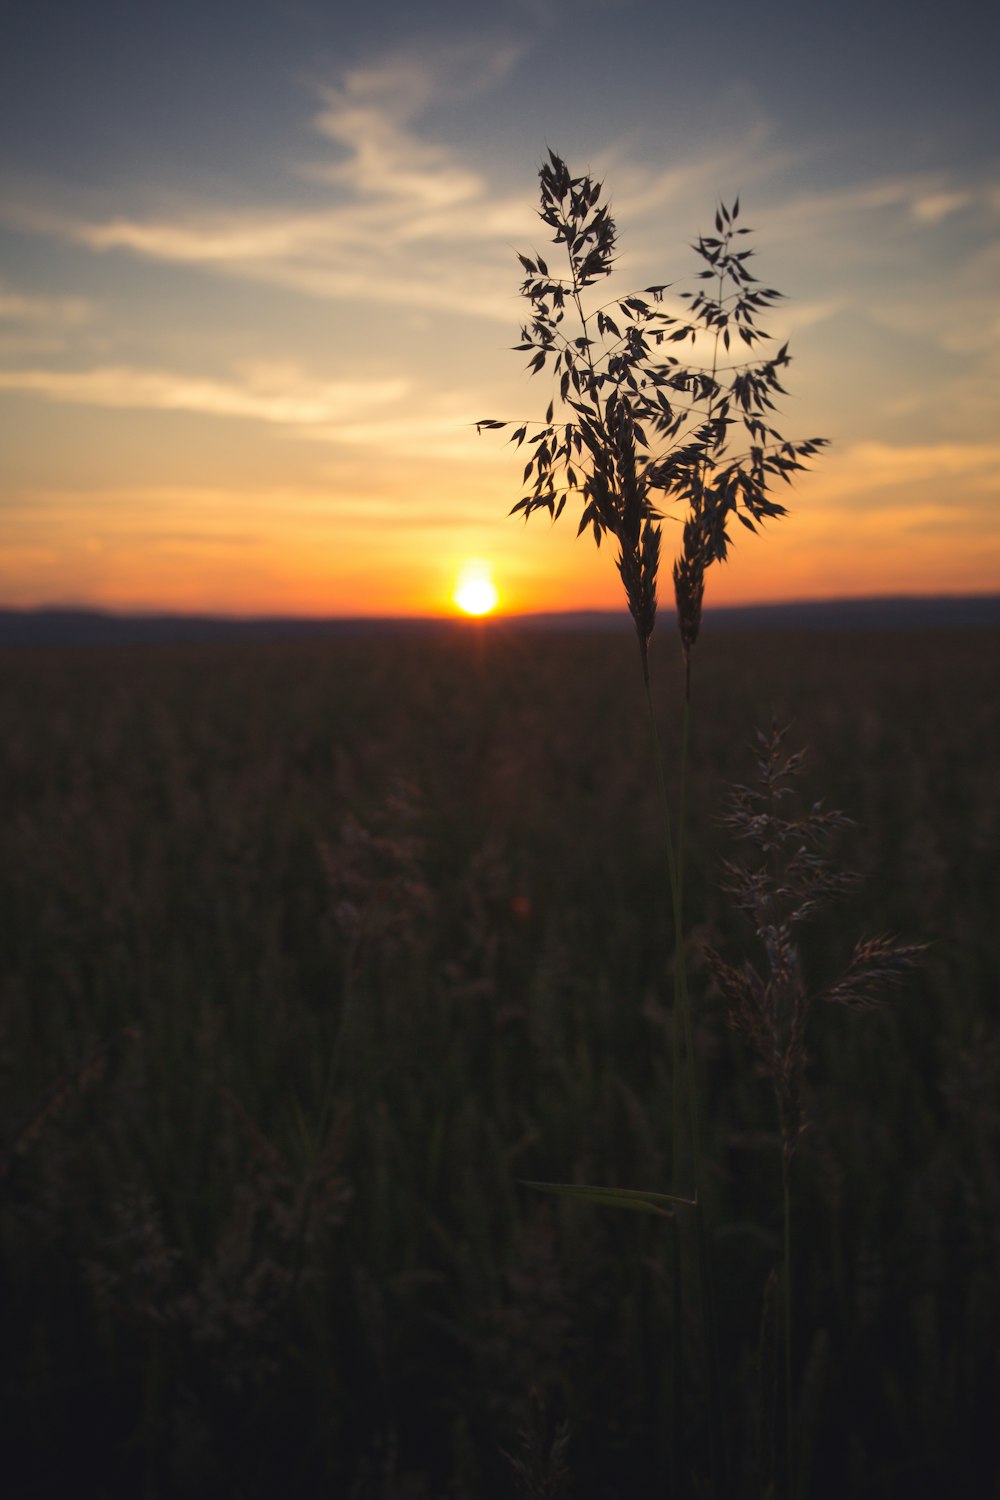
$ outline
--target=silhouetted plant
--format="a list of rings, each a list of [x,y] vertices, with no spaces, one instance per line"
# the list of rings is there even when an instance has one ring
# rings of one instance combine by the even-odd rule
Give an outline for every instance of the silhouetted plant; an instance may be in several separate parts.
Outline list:
[[[747,959],[737,968],[709,945],[704,949],[710,970],[727,1004],[729,1023],[749,1045],[772,1089],[780,1130],[783,1219],[783,1301],[786,1494],[795,1494],[795,1468],[792,1357],[793,1306],[791,1264],[792,1213],[791,1169],[798,1142],[808,1122],[804,1092],[809,1018],[817,1003],[832,1003],[862,1010],[882,1005],[886,991],[899,984],[925,951],[922,945],[902,945],[886,934],[857,940],[844,972],[823,984],[811,985],[802,965],[798,933],[831,902],[846,893],[857,881],[855,873],[836,868],[828,851],[837,834],[852,825],[844,813],[815,804],[797,815],[786,803],[794,794],[805,753],[785,750],[786,731],[774,724],[769,734],[759,730],[755,741],[757,785],[733,787],[724,824],[754,852],[741,862],[726,861],[723,887],[750,920],[765,959],[763,965]]]
[[[527,488],[511,514],[545,511],[556,520],[574,493],[581,501],[578,535],[590,528],[598,545],[609,534],[618,545],[617,565],[637,632],[665,831],[675,944],[671,1193],[570,1184],[531,1184],[558,1194],[672,1217],[678,1204],[694,1210],[705,1344],[710,1368],[715,1445],[724,1450],[716,1481],[725,1485],[725,1433],[708,1242],[703,1213],[699,1109],[684,933],[684,834],[692,653],[700,628],[707,570],[728,556],[734,519],[752,531],[786,512],[770,490],[802,470],[826,440],[788,441],[773,423],[789,349],[774,343],[757,321],[781,296],[751,275],[737,201],[717,208],[713,234],[695,241],[701,287],[693,292],[662,283],[594,307],[584,295],[614,271],[618,232],[600,182],[572,174],[552,150],[540,170],[540,216],[566,260],[555,272],[541,255],[519,255],[531,314],[516,348],[530,354],[530,374],[549,370],[555,385],[542,422],[516,424],[511,441],[532,450],[522,475]],[[816,806],[804,819],[786,820],[779,808],[800,758],[783,756],[778,731],[760,742],[761,792],[737,789],[730,826],[762,849],[760,866],[728,868],[728,884],[752,916],[767,955],[768,970],[736,969],[710,952],[711,970],[730,1003],[731,1019],[761,1058],[775,1091],[782,1138],[786,1440],[785,1489],[794,1494],[791,1342],[790,1165],[801,1126],[806,1019],[814,998],[803,982],[793,929],[846,883],[822,855],[823,840],[845,820]],[[676,612],[684,659],[684,690],[677,822],[673,823],[650,683],[649,648],[657,613],[657,583],[666,506],[680,509],[681,543],[673,564]],[[841,1003],[867,1003],[881,984],[899,977],[918,952],[881,939],[857,946],[847,974],[824,995]],[[678,1156],[682,1125],[681,1026],[683,1031],[691,1190],[682,1195]],[[673,1271],[678,1309],[681,1261],[675,1241]],[[485,418],[479,428],[502,429],[512,424]],[[674,1391],[681,1377],[675,1338]]]
[[[527,517],[540,508],[556,519],[574,493],[583,503],[577,534],[590,528],[598,545],[608,533],[620,546],[617,562],[638,635],[644,674],[655,617],[663,505],[682,506],[682,544],[673,567],[678,620],[686,661],[698,636],[707,568],[727,558],[734,518],[753,532],[762,521],[786,514],[769,492],[776,479],[786,483],[827,440],[789,441],[773,426],[774,397],[784,392],[778,375],[790,362],[786,343],[763,359],[727,362],[733,347],[754,351],[773,342],[757,321],[782,295],[759,284],[747,266],[754,250],[739,247],[750,231],[739,225],[739,201],[717,208],[714,236],[700,236],[693,247],[701,265],[695,277],[708,284],[695,292],[660,283],[598,306],[586,306],[583,293],[613,273],[618,232],[601,184],[588,175],[576,178],[552,151],[540,170],[541,218],[566,256],[566,275],[551,271],[543,256],[518,255],[526,274],[520,290],[533,309],[516,348],[532,355],[527,369],[534,375],[548,368],[557,385],[542,422],[517,424],[510,441],[534,449],[522,476],[530,488],[511,510]],[[687,344],[705,356],[700,362],[683,360],[678,353]],[[484,418],[478,427],[502,430],[513,423]]]
[[[857,1009],[873,1009],[884,1003],[885,990],[898,983],[924,950],[922,946],[905,946],[884,935],[858,940],[843,974],[818,987],[810,986],[803,971],[797,934],[831,902],[849,891],[858,881],[855,873],[837,868],[829,854],[835,835],[854,825],[845,814],[817,803],[796,816],[786,805],[802,769],[805,752],[785,750],[786,730],[774,725],[768,735],[758,730],[755,747],[758,785],[732,787],[724,825],[755,852],[743,862],[725,862],[723,886],[737,908],[749,917],[766,961],[763,967],[749,960],[734,968],[711,945],[705,948],[710,970],[727,1003],[730,1023],[755,1053],[772,1086],[779,1120],[783,1160],[790,1165],[807,1119],[802,1088],[807,1060],[806,1035],[810,1014],[817,1002],[835,1003]]]
[[[700,236],[693,249],[702,265],[695,278],[707,284],[694,292],[664,282],[592,307],[583,294],[613,273],[618,231],[600,183],[588,175],[574,178],[563,160],[552,150],[540,170],[540,217],[565,258],[565,275],[552,271],[542,255],[518,255],[526,275],[520,290],[532,307],[516,349],[529,353],[531,375],[548,368],[556,384],[542,422],[517,424],[510,441],[533,450],[522,475],[529,488],[510,513],[545,511],[556,520],[574,492],[583,504],[577,535],[590,528],[598,545],[607,533],[618,543],[617,564],[638,638],[665,830],[675,938],[675,1028],[684,1025],[693,1195],[697,1200],[700,1170],[692,1036],[683,936],[684,818],[692,652],[700,627],[706,570],[728,555],[733,518],[751,530],[786,511],[768,492],[776,479],[786,483],[826,441],[788,442],[773,425],[774,397],[783,392],[778,373],[790,362],[786,344],[759,360],[727,362],[734,344],[754,352],[773,342],[756,320],[781,297],[775,289],[760,286],[748,267],[753,250],[739,247],[749,231],[738,225],[739,202],[717,208],[714,236]],[[677,618],[686,666],[676,839],[650,686],[648,650],[656,618],[663,506],[682,506],[682,545],[673,566]],[[701,362],[684,362],[677,351],[687,344],[705,356]],[[675,1140],[679,1135],[681,1102],[674,1088]],[[504,429],[512,423],[486,418],[479,429]],[[679,1028],[673,1042],[675,1078],[680,1051]]]

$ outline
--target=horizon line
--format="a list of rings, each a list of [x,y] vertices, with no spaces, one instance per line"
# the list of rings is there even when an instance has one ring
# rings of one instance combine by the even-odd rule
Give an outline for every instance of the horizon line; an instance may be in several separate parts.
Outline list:
[[[247,615],[111,610],[92,606],[51,605],[11,608],[0,605],[0,649],[83,648],[116,645],[136,646],[232,642],[286,641],[311,637],[331,641],[411,634],[469,633],[486,634],[561,632],[624,634],[634,625],[627,609],[587,609],[507,613],[473,616],[458,613],[390,616]],[[880,595],[774,602],[765,604],[708,606],[703,617],[704,635],[746,630],[809,631],[1000,629],[1000,594]],[[673,622],[673,611],[661,614],[661,637]]]
[[[482,615],[471,616],[456,609],[446,611],[358,613],[342,612],[306,612],[272,609],[241,611],[207,608],[111,605],[69,601],[22,604],[0,603],[0,616],[83,616],[113,620],[169,620],[248,624],[270,622],[352,624],[379,623],[443,623],[468,621],[472,623],[590,617],[631,623],[627,608],[602,605],[513,610],[499,608]],[[703,616],[754,612],[901,605],[936,606],[1000,603],[1000,588],[991,591],[905,592],[849,595],[799,596],[789,599],[744,601],[736,603],[705,603]]]

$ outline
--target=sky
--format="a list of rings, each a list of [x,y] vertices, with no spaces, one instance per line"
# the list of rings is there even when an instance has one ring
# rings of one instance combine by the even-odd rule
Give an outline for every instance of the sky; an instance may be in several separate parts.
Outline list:
[[[477,561],[510,611],[619,607],[613,552],[577,535],[572,501],[560,522],[512,518],[525,458],[497,433],[476,434],[478,418],[541,419],[549,394],[546,376],[529,379],[515,345],[525,313],[516,253],[548,250],[537,212],[537,172],[548,148],[604,181],[618,226],[621,258],[611,293],[684,278],[695,268],[690,244],[738,194],[757,254],[756,275],[786,296],[766,326],[793,354],[778,424],[787,437],[829,437],[831,446],[785,497],[791,514],[755,537],[741,531],[729,561],[709,575],[709,605],[890,594],[957,594],[1000,591],[1000,135],[996,90],[1000,13],[976,0],[931,7],[920,0],[676,4],[671,0],[366,0],[196,0],[14,0],[5,17],[0,93],[0,603],[249,614],[397,615],[446,613],[462,566]],[[677,551],[680,521],[667,514],[663,552]]]

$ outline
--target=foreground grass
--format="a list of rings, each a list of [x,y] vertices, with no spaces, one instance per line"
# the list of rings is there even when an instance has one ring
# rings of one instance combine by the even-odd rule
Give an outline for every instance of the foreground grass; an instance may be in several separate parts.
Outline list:
[[[529,1493],[560,1493],[543,1453],[564,1418],[570,1497],[667,1494],[670,1473],[708,1472],[705,1381],[687,1308],[673,1308],[661,1224],[526,1194],[519,1179],[663,1184],[669,1155],[669,938],[656,806],[633,643],[623,635],[525,635],[501,625],[391,640],[16,652],[0,657],[0,1067],[4,1463],[26,1494],[57,1493],[70,1470],[76,1494],[511,1497],[521,1481],[503,1450],[521,1458]],[[810,1132],[800,1148],[796,1268],[800,1437],[814,1496],[992,1494],[1000,1332],[1000,961],[996,939],[1000,795],[996,774],[998,636],[995,632],[709,634],[701,647],[687,870],[709,1219],[719,1274],[722,1360],[744,1494],[757,1494],[772,1435],[767,1357],[768,1274],[780,1255],[780,1171],[768,1095],[714,1001],[697,944],[745,940],[717,893],[721,783],[747,776],[750,735],[773,714],[812,750],[805,793],[849,810],[862,825],[846,856],[866,874],[855,908],[813,936],[809,961],[835,968],[858,927],[930,940],[931,959],[889,1010],[868,1018],[831,1010],[814,1041]],[[671,1392],[671,1339],[691,1341],[691,1386]],[[684,1464],[670,1464],[667,1412],[676,1399],[683,1410]]]

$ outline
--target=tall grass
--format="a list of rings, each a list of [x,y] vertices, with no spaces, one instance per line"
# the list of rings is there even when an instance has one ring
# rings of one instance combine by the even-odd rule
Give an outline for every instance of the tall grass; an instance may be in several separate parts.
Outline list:
[[[694,1041],[684,897],[692,656],[699,637],[708,571],[728,556],[735,520],[752,532],[787,513],[771,489],[803,469],[826,440],[789,441],[774,427],[788,355],[758,323],[781,297],[749,271],[748,229],[739,225],[739,202],[716,209],[713,235],[699,237],[694,247],[699,267],[691,290],[667,282],[609,300],[604,282],[616,270],[618,230],[602,185],[589,176],[575,177],[552,150],[539,172],[541,219],[554,242],[554,270],[536,253],[518,256],[525,274],[521,289],[532,310],[517,347],[531,354],[529,373],[551,372],[552,393],[542,422],[521,422],[510,440],[531,452],[523,477],[532,487],[511,509],[527,517],[541,508],[556,520],[572,498],[582,505],[578,531],[613,539],[628,610],[635,624],[661,812],[670,898],[674,1011],[670,1054],[672,1095],[669,1193],[572,1183],[528,1185],[563,1197],[671,1217],[681,1211],[693,1218],[697,1298],[700,1304],[712,1417],[708,1441],[714,1494],[731,1490],[712,1251],[703,1195],[702,1092]],[[759,857],[752,867],[728,866],[728,889],[751,917],[766,963],[736,968],[708,949],[713,978],[727,999],[731,1026],[748,1042],[771,1082],[780,1130],[782,1223],[781,1258],[785,1463],[764,1480],[790,1500],[798,1494],[792,1286],[792,1160],[806,1120],[801,1094],[806,1062],[806,1022],[817,998],[864,1009],[878,1003],[878,989],[899,981],[922,951],[884,936],[858,941],[843,976],[818,991],[801,964],[799,929],[847,885],[824,854],[829,834],[845,825],[842,814],[820,810],[795,818],[783,806],[802,756],[782,753],[782,730],[760,737],[758,789],[738,788],[729,825],[756,846]],[[675,821],[652,688],[650,646],[656,621],[663,524],[672,519],[679,524],[680,547],[671,570],[684,669]],[[674,1289],[670,1447],[679,1452],[685,1367],[679,1328],[685,1300],[685,1260],[675,1231],[668,1273]],[[682,1481],[676,1461],[670,1482],[676,1491]],[[495,430],[511,424],[486,419],[480,426]]]
[[[513,1497],[528,1483],[580,1499],[669,1493],[670,1339],[689,1344],[681,1473],[705,1467],[708,1377],[686,1306],[678,1330],[658,1222],[522,1192],[517,1179],[611,1182],[638,1189],[666,1180],[671,1142],[669,939],[662,920],[662,853],[632,644],[614,635],[527,635],[496,621],[482,657],[467,632],[338,643],[24,651],[0,655],[0,1100],[3,1474],[21,1494],[121,1494]],[[700,642],[699,712],[691,727],[686,898],[691,931],[726,956],[745,948],[738,917],[721,898],[717,781],[745,777],[747,736],[763,704],[814,750],[803,783],[855,815],[847,850],[866,884],[804,935],[803,963],[831,974],[855,930],[918,929],[934,946],[903,998],[869,1018],[833,1009],[811,1041],[794,1250],[802,1466],[817,1497],[989,1494],[997,1481],[992,1426],[998,1383],[1000,972],[994,930],[999,844],[995,700],[980,690],[1000,659],[993,632],[708,635]],[[729,1026],[694,942],[694,1041],[703,1089],[705,1197],[718,1273],[721,1369],[732,1429],[734,1495],[760,1494],[771,1393],[759,1390],[759,1310],[781,1240],[779,1157],[770,1086]],[[669,756],[680,749],[658,697]]]

